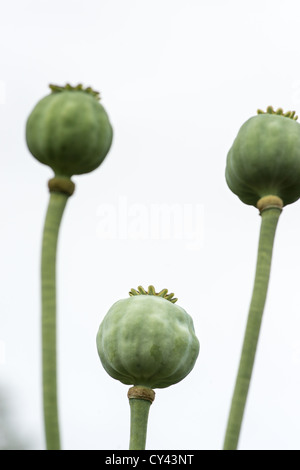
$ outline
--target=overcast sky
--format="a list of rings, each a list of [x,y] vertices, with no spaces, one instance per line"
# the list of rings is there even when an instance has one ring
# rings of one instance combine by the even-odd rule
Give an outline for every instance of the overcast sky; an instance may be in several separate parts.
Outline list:
[[[12,426],[33,450],[44,448],[41,390],[40,315],[39,269],[42,230],[48,201],[47,182],[53,171],[35,160],[27,149],[24,136],[26,120],[36,102],[49,93],[48,83],[91,86],[101,92],[102,103],[109,115],[114,131],[113,145],[104,163],[95,172],[73,178],[77,190],[68,202],[60,232],[58,256],[58,326],[59,400],[63,449],[129,449],[129,420],[128,387],[109,377],[102,367],[97,354],[95,339],[100,322],[114,302],[128,296],[129,289],[152,284],[158,289],[167,288],[178,297],[178,304],[192,316],[201,347],[197,363],[188,377],[174,386],[156,391],[156,398],[150,410],[147,449],[221,449],[234,385],[253,284],[260,220],[257,209],[243,204],[227,187],[224,176],[227,153],[243,121],[270,105],[300,112],[300,62],[299,47],[300,9],[298,1],[151,0],[13,0],[3,5],[0,21],[0,112],[1,126],[0,151],[1,173],[0,196],[1,221],[0,272],[0,390],[7,396]],[[270,285],[253,376],[239,445],[240,449],[300,449],[300,289],[300,201],[284,209],[280,218],[275,243]]]

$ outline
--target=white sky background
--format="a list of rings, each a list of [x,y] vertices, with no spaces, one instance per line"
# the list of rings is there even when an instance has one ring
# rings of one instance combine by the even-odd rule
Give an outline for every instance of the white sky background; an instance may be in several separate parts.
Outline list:
[[[147,449],[221,449],[234,385],[253,283],[260,219],[255,208],[244,205],[227,187],[224,176],[226,155],[241,125],[259,109],[270,105],[300,112],[300,56],[299,49],[300,9],[298,1],[94,0],[29,0],[25,2],[13,0],[2,6],[0,22],[0,111],[1,127],[0,150],[1,172],[0,197],[1,224],[0,267],[0,387],[9,397],[12,424],[34,449],[44,448],[41,394],[40,315],[39,272],[42,229],[48,201],[47,182],[53,172],[35,160],[27,149],[24,136],[26,119],[37,101],[49,93],[48,84],[82,83],[101,91],[103,105],[109,114],[114,130],[113,146],[104,163],[93,173],[75,177],[76,191],[68,203],[61,228],[58,255],[59,400],[63,449],[129,449],[129,420],[128,387],[110,378],[102,367],[96,351],[95,338],[101,320],[114,302],[127,296],[132,287],[154,285],[158,289],[167,288],[179,298],[178,302],[193,318],[201,349],[195,368],[181,383],[156,392],[156,399],[150,410]],[[300,449],[300,419],[300,201],[283,210],[276,235],[270,286],[253,376],[240,442],[239,449]],[[153,209],[175,209],[175,224],[164,225],[153,216]]]

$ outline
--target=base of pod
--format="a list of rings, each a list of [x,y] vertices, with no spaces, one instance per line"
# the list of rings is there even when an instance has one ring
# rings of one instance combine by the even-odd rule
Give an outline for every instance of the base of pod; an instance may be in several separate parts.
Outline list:
[[[131,399],[140,399],[150,401],[151,404],[154,401],[155,397],[155,392],[150,388],[145,387],[141,386],[132,386],[128,391],[128,398]]]
[[[283,206],[283,202],[282,199],[277,196],[272,195],[268,195],[263,197],[258,200],[257,204],[257,208],[258,208],[261,214],[265,209],[276,208],[282,210]]]
[[[74,193],[75,187],[75,185],[70,179],[56,176],[48,181],[48,187],[50,192],[60,192],[66,194],[70,196]]]

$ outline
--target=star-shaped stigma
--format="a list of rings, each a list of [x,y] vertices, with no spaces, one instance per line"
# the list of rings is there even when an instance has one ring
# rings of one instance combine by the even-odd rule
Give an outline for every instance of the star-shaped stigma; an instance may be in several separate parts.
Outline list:
[[[147,292],[142,286],[138,286],[138,290],[134,289],[130,289],[129,296],[142,295],[153,295],[161,297],[171,302],[171,303],[175,303],[178,299],[174,297],[174,293],[172,293],[168,294],[168,289],[162,289],[158,294],[155,290],[154,286],[150,285]]]
[[[274,110],[272,106],[268,106],[266,110],[267,111],[264,111],[260,109],[257,110],[257,114],[266,114],[281,115],[281,116],[289,118],[293,120],[297,120],[298,118],[298,116],[294,114],[297,112],[293,111],[288,111],[284,113],[282,108],[278,108],[277,110]]]

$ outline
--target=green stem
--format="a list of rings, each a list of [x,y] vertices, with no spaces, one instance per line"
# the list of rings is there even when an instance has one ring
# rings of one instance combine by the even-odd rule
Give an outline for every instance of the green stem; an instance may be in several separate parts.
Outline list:
[[[130,441],[129,450],[145,450],[146,442],[148,419],[150,407],[154,399],[155,395],[154,391],[147,387],[135,386],[129,389],[128,395],[130,406]]]
[[[250,383],[255,357],[261,324],[268,287],[275,233],[281,209],[277,207],[271,207],[261,211],[261,225],[256,268],[254,285],[242,350],[239,367],[228,420],[224,444],[224,450],[236,450],[238,443],[244,412]]]
[[[61,192],[51,192],[49,203],[44,226],[42,248],[41,272],[42,308],[42,362],[44,421],[47,450],[60,450],[60,445],[59,425],[57,399],[57,383],[56,360],[56,256],[58,235],[62,217],[69,195]]]
[[[130,404],[131,423],[130,426],[130,441],[129,450],[145,450],[147,430],[149,411],[151,403],[147,400],[133,398],[129,400]]]

